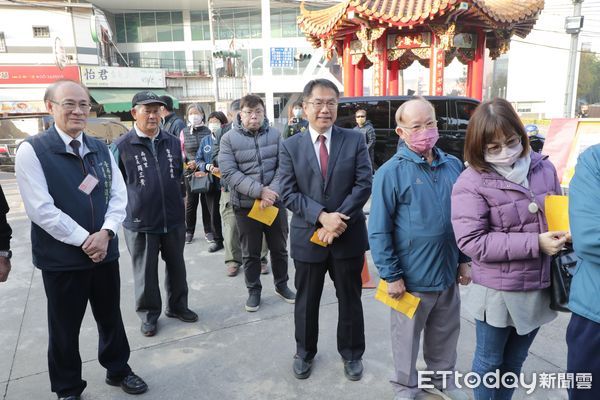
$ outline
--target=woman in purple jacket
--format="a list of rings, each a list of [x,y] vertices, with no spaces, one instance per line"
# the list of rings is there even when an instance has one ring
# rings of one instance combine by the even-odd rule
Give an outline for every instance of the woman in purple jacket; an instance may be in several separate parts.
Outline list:
[[[540,326],[553,320],[557,314],[549,308],[550,257],[561,249],[566,239],[566,232],[548,232],[544,209],[544,200],[547,195],[562,194],[555,169],[546,157],[532,151],[522,123],[510,103],[503,99],[494,99],[479,106],[471,118],[467,129],[464,156],[469,166],[457,180],[452,193],[452,222],[457,242],[461,251],[472,259],[472,286],[466,297],[465,306],[473,315],[476,321],[476,347],[472,368],[482,379],[487,372],[495,374],[491,381],[508,373],[519,375],[529,349]],[[480,384],[474,391],[476,400],[503,400],[512,398],[515,385],[508,379],[509,387]]]

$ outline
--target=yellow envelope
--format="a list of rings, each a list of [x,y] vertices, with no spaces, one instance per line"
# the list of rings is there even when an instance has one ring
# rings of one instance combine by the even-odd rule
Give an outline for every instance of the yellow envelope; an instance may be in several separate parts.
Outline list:
[[[545,212],[549,231],[569,231],[568,198],[568,196],[553,195],[545,197]]]
[[[212,175],[216,176],[217,178],[221,178],[221,174],[220,170],[219,172],[214,171],[216,172],[212,172]]]
[[[271,226],[278,214],[279,210],[276,206],[270,206],[263,209],[262,210],[260,206],[261,200],[257,199],[254,204],[247,217],[249,217],[269,226]]]
[[[327,247],[328,245],[328,243],[324,242],[319,239],[317,231],[316,230],[310,239],[310,243],[311,242],[318,245],[323,247]]]
[[[407,292],[399,299],[395,299],[389,296],[388,291],[388,283],[382,279],[380,279],[374,298],[412,319],[420,302],[420,298],[413,295]]]

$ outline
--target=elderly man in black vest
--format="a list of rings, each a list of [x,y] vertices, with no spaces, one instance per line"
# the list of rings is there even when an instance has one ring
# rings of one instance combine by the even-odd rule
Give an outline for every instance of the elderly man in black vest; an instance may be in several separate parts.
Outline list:
[[[118,242],[116,233],[125,217],[127,198],[124,182],[106,144],[83,133],[91,106],[87,89],[75,81],[61,80],[47,87],[44,99],[48,111],[54,118],[54,126],[39,134],[26,139],[18,149],[15,166],[17,181],[27,213],[32,222],[31,239],[34,265],[41,270],[47,299],[49,338],[48,358],[51,389],[62,399],[77,400],[87,385],[82,378],[78,341],[81,324],[89,300],[99,333],[98,360],[107,369],[106,384],[120,386],[126,393],[137,394],[147,391],[147,384],[132,372],[128,364],[130,349],[124,328],[120,308],[120,287]]]

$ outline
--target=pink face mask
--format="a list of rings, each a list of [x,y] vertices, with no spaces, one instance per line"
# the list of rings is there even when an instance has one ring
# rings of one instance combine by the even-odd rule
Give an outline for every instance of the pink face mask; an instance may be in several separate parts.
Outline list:
[[[439,133],[437,127],[431,127],[433,128],[428,128],[418,133],[414,133],[409,136],[409,141],[407,141],[407,145],[414,151],[420,154],[422,154],[432,149],[435,145],[439,138]]]
[[[513,148],[503,146],[501,152],[498,154],[490,154],[487,152],[484,153],[484,160],[489,163],[498,166],[503,166],[507,167],[511,166],[520,158],[523,151],[523,146],[520,142],[518,145]]]

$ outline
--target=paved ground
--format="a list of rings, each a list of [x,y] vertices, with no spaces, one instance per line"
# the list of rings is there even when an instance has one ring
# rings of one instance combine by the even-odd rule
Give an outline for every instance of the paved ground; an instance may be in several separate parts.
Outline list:
[[[374,300],[372,289],[363,292],[366,329],[367,349],[364,357],[365,375],[359,383],[345,380],[335,341],[337,305],[331,281],[326,284],[321,307],[320,346],[311,377],[304,381],[297,381],[290,371],[295,347],[293,336],[293,306],[283,302],[274,294],[271,274],[263,277],[263,302],[258,313],[247,313],[243,307],[246,297],[243,276],[229,278],[225,276],[222,252],[209,254],[206,241],[197,239],[185,249],[190,293],[190,307],[200,314],[199,323],[187,324],[161,316],[158,335],[148,339],[139,333],[140,323],[134,311],[133,300],[133,284],[129,256],[121,239],[122,312],[132,351],[130,363],[134,370],[147,381],[151,390],[138,398],[146,400],[207,399],[393,399],[389,380],[391,365],[388,308]],[[47,339],[46,304],[40,272],[32,267],[29,236],[29,225],[12,175],[0,172],[0,181],[11,206],[9,221],[13,228],[13,269],[8,282],[0,285],[0,395],[4,399],[42,400],[56,398],[50,391],[46,354]],[[566,346],[564,337],[569,315],[561,314],[556,320],[541,329],[525,365],[525,372],[561,372],[566,368]],[[83,398],[87,400],[114,399],[131,399],[119,389],[107,386],[103,381],[105,372],[97,361],[97,332],[89,311],[82,326],[80,345],[84,378],[89,382]],[[472,319],[463,312],[458,352],[458,370],[468,373],[474,348],[474,325]],[[538,390],[528,397],[522,390],[515,395],[514,399],[566,399],[566,393],[561,390]],[[293,282],[294,270],[290,261],[290,274]],[[371,274],[376,271],[371,263]]]

